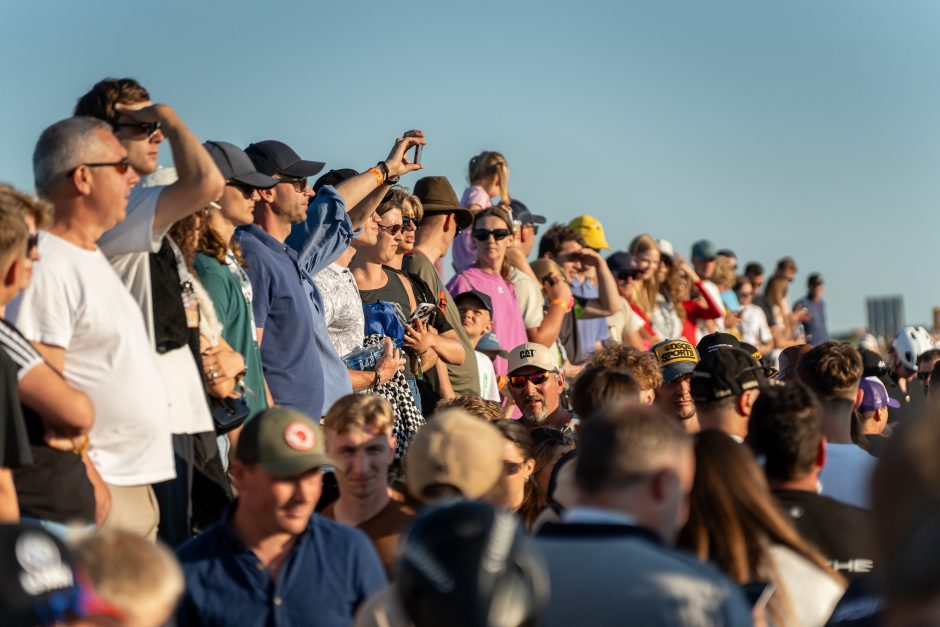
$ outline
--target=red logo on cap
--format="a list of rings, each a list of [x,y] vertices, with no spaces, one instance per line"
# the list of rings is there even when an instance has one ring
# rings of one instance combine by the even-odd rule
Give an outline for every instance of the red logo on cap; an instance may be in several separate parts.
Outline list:
[[[316,444],[316,436],[313,430],[307,425],[301,422],[292,422],[285,428],[284,435],[284,439],[287,445],[296,450],[303,452],[312,450]]]

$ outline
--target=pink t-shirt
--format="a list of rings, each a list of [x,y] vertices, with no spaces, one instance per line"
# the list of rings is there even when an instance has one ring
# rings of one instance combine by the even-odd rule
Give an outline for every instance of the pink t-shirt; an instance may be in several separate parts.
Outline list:
[[[459,233],[452,245],[452,258],[455,271],[459,273],[470,267],[476,261],[477,250],[472,237],[472,229],[468,228]],[[461,206],[466,208],[474,203],[484,209],[491,207],[492,203],[490,198],[480,186],[471,186],[465,190],[461,199]]]
[[[502,348],[508,351],[528,341],[522,315],[512,285],[498,275],[486,272],[474,266],[453,277],[447,286],[450,294],[454,297],[463,292],[475,289],[489,296],[493,306],[494,331]],[[497,357],[494,364],[497,375],[506,375],[508,371],[508,361],[501,357]]]

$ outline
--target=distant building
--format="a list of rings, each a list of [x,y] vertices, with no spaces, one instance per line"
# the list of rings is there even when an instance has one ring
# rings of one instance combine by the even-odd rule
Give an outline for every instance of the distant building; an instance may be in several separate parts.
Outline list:
[[[868,329],[873,335],[884,337],[892,337],[904,324],[903,297],[897,294],[896,296],[870,297],[866,299]]]

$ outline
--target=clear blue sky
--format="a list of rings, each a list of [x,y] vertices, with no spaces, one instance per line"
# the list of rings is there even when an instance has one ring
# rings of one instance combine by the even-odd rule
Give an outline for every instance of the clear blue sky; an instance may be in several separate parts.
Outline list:
[[[904,294],[908,322],[929,322],[931,306],[940,305],[934,275],[940,189],[940,3],[930,1],[880,2],[855,0],[582,2],[366,2],[126,1],[0,0],[0,179],[32,189],[30,158],[35,139],[46,125],[69,114],[76,98],[103,76],[137,77],[157,100],[173,104],[201,139],[224,139],[240,145],[267,137],[286,140],[306,157],[327,161],[329,167],[368,167],[384,156],[394,137],[406,128],[424,128],[430,141],[423,158],[429,174],[446,174],[461,193],[468,158],[482,149],[502,150],[511,164],[511,193],[554,221],[587,212],[602,220],[612,244],[621,247],[641,231],[671,240],[683,254],[701,236],[768,266],[787,253],[801,266],[792,296],[799,296],[808,271],[826,275],[831,329],[840,330],[865,324],[865,295]]]

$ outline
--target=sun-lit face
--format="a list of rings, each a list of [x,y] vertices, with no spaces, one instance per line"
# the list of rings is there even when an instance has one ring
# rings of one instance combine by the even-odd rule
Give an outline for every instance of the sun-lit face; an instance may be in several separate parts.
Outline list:
[[[304,179],[290,179],[278,183],[272,190],[275,196],[272,203],[273,212],[281,216],[285,221],[291,224],[298,224],[306,219],[308,202],[314,195],[312,189]],[[297,191],[298,187],[302,187],[302,191]]]
[[[492,321],[488,310],[483,307],[474,299],[465,297],[457,304],[461,319],[461,323],[468,335],[473,338],[478,338],[492,329]]]
[[[373,430],[365,430],[354,427],[340,434],[329,429],[327,436],[327,452],[336,462],[335,471],[341,494],[348,495],[358,499],[367,499],[382,491],[386,491],[388,484],[388,470],[394,459],[394,442],[390,433]]]
[[[660,260],[660,252],[654,248],[640,253],[633,258],[640,273],[639,278],[645,281],[651,279],[656,273],[659,268]]]
[[[397,208],[393,208],[384,214],[377,225],[379,230],[376,245],[376,252],[378,260],[383,264],[391,261],[397,253],[398,247],[403,238],[402,231],[402,226],[403,222],[401,210]]]
[[[667,415],[673,415],[684,421],[696,415],[696,408],[691,396],[691,373],[680,376],[669,383],[663,382],[655,396],[656,405]]]
[[[504,443],[503,456],[503,471],[495,493],[499,496],[495,500],[494,504],[502,507],[509,511],[517,511],[524,501],[526,485],[534,470],[535,460],[531,458],[527,460],[517,445],[507,439]]]
[[[508,247],[512,241],[512,227],[496,216],[487,216],[476,221],[472,227],[473,237],[477,252],[477,260],[487,267],[500,267],[506,254]]]
[[[85,166],[87,174],[91,182],[91,190],[88,197],[88,203],[100,212],[101,224],[106,230],[112,227],[126,217],[126,209],[131,191],[140,178],[134,168],[129,167],[122,173],[123,166],[106,165],[104,166]],[[103,149],[93,163],[119,163],[128,157],[128,152],[111,132],[97,130]]]
[[[260,465],[248,465],[235,461],[231,466],[233,482],[239,493],[238,509],[245,512],[266,535],[284,534],[299,535],[306,529],[322,490],[322,472],[319,467],[296,477],[288,479],[279,479],[274,477]]]
[[[560,395],[564,387],[564,377],[560,373],[550,372],[530,366],[515,371],[510,375],[509,394],[526,419],[537,424],[543,423],[558,408]],[[514,384],[514,377],[518,378],[525,377],[521,385]]]
[[[160,145],[165,139],[163,132],[159,128],[150,134],[135,120],[126,115],[122,114],[118,117],[115,134],[126,149],[132,166],[141,175],[147,175],[156,171]],[[150,101],[139,102],[128,106],[133,109],[141,109],[153,105]]]
[[[581,253],[583,246],[575,241],[565,241],[561,246],[557,254],[554,259],[560,266],[564,270],[569,282],[573,281],[583,269]]]
[[[257,189],[230,181],[225,186],[220,202],[222,216],[228,220],[237,227],[252,224],[254,219],[253,212],[256,203],[260,197]]]

